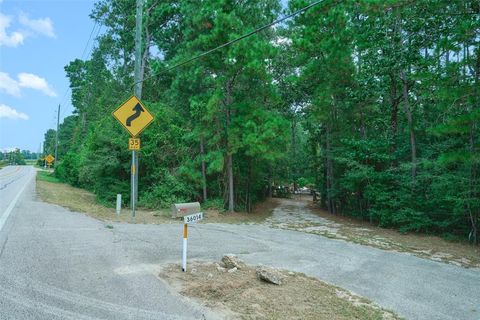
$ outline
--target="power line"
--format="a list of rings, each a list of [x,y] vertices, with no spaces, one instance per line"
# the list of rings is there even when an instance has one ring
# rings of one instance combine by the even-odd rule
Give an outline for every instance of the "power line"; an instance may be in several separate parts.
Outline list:
[[[91,40],[97,26],[98,24],[98,30],[96,34],[95,38],[98,37],[101,27],[98,23],[96,20],[93,26],[88,39],[85,45],[80,59],[83,60],[89,56],[93,50],[93,45],[88,55],[86,57],[85,54],[89,46]],[[72,88],[68,87],[65,92],[60,103],[60,105],[64,103],[67,96],[71,89]],[[64,109],[60,117],[62,120],[66,112],[70,110],[70,108],[64,108]]]
[[[143,82],[161,74],[182,66],[187,64],[193,61],[201,58],[211,53],[240,41],[264,30],[304,12],[313,7],[319,4],[324,2],[326,0],[319,0],[296,11],[292,13],[274,21],[268,24],[258,28],[235,39],[209,50],[199,54],[191,58],[170,67],[157,73],[145,78],[142,80],[134,82],[133,86]]]
[[[95,23],[89,36],[89,38],[85,47],[82,53],[81,57],[83,58],[81,58],[83,61],[84,55],[86,52],[88,45],[90,42],[96,26],[97,26],[97,20],[95,20]],[[100,27],[99,25],[99,29],[100,31]],[[97,35],[98,37],[98,33],[97,31]]]
[[[97,25],[97,21],[95,21],[94,26],[93,26],[88,39],[86,43],[82,52],[81,58],[83,61],[84,55],[85,53],[91,40],[92,36]],[[61,105],[64,101],[70,89],[69,86],[66,90],[64,95],[63,96],[61,102],[60,100]]]

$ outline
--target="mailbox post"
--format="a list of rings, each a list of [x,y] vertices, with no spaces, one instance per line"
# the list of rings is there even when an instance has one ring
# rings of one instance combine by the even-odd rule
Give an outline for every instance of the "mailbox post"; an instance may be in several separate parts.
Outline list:
[[[172,207],[172,218],[182,217],[184,221],[183,232],[183,239],[182,262],[182,271],[186,272],[187,251],[188,233],[188,224],[197,222],[203,219],[203,214],[200,210],[200,205],[197,201],[193,203],[186,203],[174,204]]]

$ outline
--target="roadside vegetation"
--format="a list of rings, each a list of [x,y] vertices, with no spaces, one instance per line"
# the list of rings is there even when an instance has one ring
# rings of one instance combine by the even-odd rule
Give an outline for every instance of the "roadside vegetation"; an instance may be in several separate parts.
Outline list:
[[[132,214],[125,201],[120,216],[116,216],[115,203],[99,203],[95,194],[84,189],[73,187],[60,181],[52,172],[42,170],[37,172],[36,189],[38,197],[45,202],[62,206],[76,212],[80,212],[107,223],[112,222],[121,222],[151,224],[179,223],[181,219],[171,219],[171,212],[169,208],[151,210],[143,208],[136,209],[136,217],[133,221]],[[232,214],[227,214],[223,208],[218,208],[214,206],[203,206],[204,220],[200,223],[234,223],[238,224],[247,223],[260,223],[270,216],[275,205],[274,201],[267,201],[257,205],[251,213],[244,213],[236,212]]]
[[[346,215],[376,226],[463,239],[477,244],[480,239],[480,89],[480,8],[477,0],[361,1],[326,1],[274,28],[268,29],[174,69],[168,68],[303,7],[313,1],[291,0],[284,9],[280,0],[250,0],[238,5],[231,1],[146,1],[144,7],[142,70],[143,82],[142,101],[157,119],[141,134],[139,201],[141,206],[155,210],[183,201],[217,201],[229,212],[251,212],[255,204],[271,194],[274,187],[284,186],[294,189],[305,184],[318,191],[318,205],[335,215]],[[92,192],[100,202],[113,203],[117,193],[125,194],[128,203],[131,155],[127,148],[128,135],[110,114],[133,92],[135,1],[97,0],[91,15],[101,30],[90,59],[71,61],[65,68],[72,92],[73,115],[65,118],[59,129],[58,166],[55,173],[60,180]],[[55,144],[55,130],[48,130],[45,135],[45,151],[52,154]]]
[[[0,152],[0,168],[7,165],[20,165],[33,164],[36,160],[38,156],[38,154],[25,150],[21,150],[17,148],[15,149],[10,151]]]

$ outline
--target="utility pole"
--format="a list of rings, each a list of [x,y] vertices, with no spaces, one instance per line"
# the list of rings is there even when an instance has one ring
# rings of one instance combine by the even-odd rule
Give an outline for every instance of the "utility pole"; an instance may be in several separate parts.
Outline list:
[[[60,104],[58,105],[57,118],[56,136],[55,147],[54,164],[54,168],[56,167],[58,152],[58,142],[59,124],[60,108]]]
[[[142,92],[141,72],[141,68],[142,60],[141,62],[142,50],[141,37],[142,29],[143,7],[143,0],[136,0],[136,18],[135,41],[135,56],[134,79],[135,84],[134,87],[134,94],[140,101]],[[131,200],[132,216],[134,220],[135,218],[136,205],[138,198],[138,170],[139,166],[138,155],[136,151],[132,151],[131,181]]]

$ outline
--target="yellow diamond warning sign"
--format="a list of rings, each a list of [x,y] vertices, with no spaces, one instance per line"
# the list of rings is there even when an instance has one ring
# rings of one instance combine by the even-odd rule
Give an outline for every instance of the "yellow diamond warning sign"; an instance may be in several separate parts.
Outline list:
[[[133,137],[135,137],[143,131],[154,119],[153,115],[150,113],[136,96],[132,96],[112,113],[112,114]]]
[[[47,163],[51,164],[55,159],[50,153],[49,155],[45,157],[45,159],[47,162]]]

